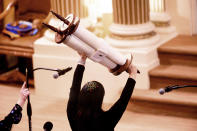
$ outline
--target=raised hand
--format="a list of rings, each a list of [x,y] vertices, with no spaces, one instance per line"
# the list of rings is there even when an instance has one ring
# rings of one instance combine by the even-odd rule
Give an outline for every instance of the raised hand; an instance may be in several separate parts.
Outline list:
[[[27,98],[30,93],[28,89],[26,87],[26,82],[24,82],[21,88],[19,95],[19,100],[18,98],[17,104],[21,106],[22,108]]]

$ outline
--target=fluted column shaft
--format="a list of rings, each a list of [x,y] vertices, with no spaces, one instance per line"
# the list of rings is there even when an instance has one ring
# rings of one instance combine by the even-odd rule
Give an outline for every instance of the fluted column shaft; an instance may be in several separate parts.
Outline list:
[[[113,0],[112,3],[113,1],[112,7],[113,5],[113,23],[110,27],[110,37],[117,39],[133,40],[135,39],[136,40],[149,38],[157,34],[154,31],[155,27],[150,21],[149,12],[150,14],[149,4],[149,0]]]
[[[153,12],[165,12],[165,0],[150,0],[150,11]]]
[[[52,10],[65,17],[69,14],[71,13],[81,18],[84,18],[88,16],[88,9],[85,5],[85,0],[50,0],[51,2],[51,10]]]
[[[134,24],[140,24],[145,23],[149,21],[149,0],[113,0],[113,11],[114,23],[119,24],[131,25]]]

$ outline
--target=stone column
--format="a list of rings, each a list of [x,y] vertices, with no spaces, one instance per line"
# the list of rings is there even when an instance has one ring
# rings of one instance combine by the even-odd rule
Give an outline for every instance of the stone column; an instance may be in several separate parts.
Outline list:
[[[171,17],[166,12],[166,1],[164,0],[150,0],[150,20],[154,23],[156,27],[156,31],[159,33],[171,33],[176,31],[175,27],[172,27],[170,24]]]
[[[154,30],[155,28],[154,24],[151,23],[149,17],[149,0],[113,0],[113,23],[110,27],[110,29],[109,29],[111,33],[109,37],[115,40],[121,40],[121,45],[120,43],[112,42],[112,45],[116,47],[137,47],[142,46],[144,47],[149,45],[154,44],[154,42],[158,40],[158,36]],[[133,39],[134,40],[136,41],[134,43]]]
[[[85,5],[85,0],[51,0],[51,9],[61,15],[65,17],[69,14],[72,13],[81,18],[85,18],[88,17],[88,9]]]
[[[137,66],[137,67],[141,72],[137,79],[136,88],[140,88],[147,89],[149,88],[149,78],[148,74],[149,70],[153,68],[158,65],[159,65],[159,60],[157,54],[157,49],[156,45],[160,38],[158,34],[155,32],[155,28],[154,24],[150,21],[149,12],[150,14],[149,4],[149,0],[113,0],[113,23],[110,27],[109,30],[110,30],[110,34],[106,39],[110,45],[119,51],[123,54],[129,59],[132,53],[133,57],[132,63]]]
[[[136,24],[140,24],[145,23],[149,21],[149,13],[148,15],[149,10],[149,6],[147,2],[149,1],[145,0],[113,0],[113,9],[114,23],[119,24],[129,25]]]
[[[55,34],[52,30],[47,29],[44,34],[44,36],[43,36],[34,42],[34,52],[35,52],[33,56],[33,66],[34,68],[41,67],[46,67],[56,69],[62,69],[66,67],[74,66],[77,63],[78,55],[76,52],[67,46],[60,44],[55,43]],[[56,80],[51,77],[50,78],[51,74],[46,74],[51,72],[41,71],[37,71],[39,72],[34,72],[34,78],[36,93],[40,95],[55,96],[66,99],[68,99],[69,92],[69,88],[65,89],[65,84],[67,85],[71,85],[73,73],[69,73],[62,77],[57,79]],[[59,14],[65,18],[68,14],[72,13],[77,16],[80,17],[80,22],[81,24],[85,22],[87,23],[87,27],[90,22],[86,22],[88,14],[88,11],[86,6],[85,5],[85,0],[50,0],[51,4],[51,10],[58,13]],[[52,17],[49,21],[48,25],[49,24],[58,28],[63,24],[59,20],[54,17]],[[60,87],[54,92],[53,88],[54,88],[55,86]],[[50,76],[48,77],[42,77],[44,76]],[[48,88],[43,88],[46,87]]]

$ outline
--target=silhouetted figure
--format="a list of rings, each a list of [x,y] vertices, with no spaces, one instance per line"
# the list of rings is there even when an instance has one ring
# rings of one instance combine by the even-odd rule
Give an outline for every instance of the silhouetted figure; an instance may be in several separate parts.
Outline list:
[[[96,81],[92,81],[85,84],[81,90],[81,85],[83,74],[83,73],[85,69],[84,64],[85,66],[86,57],[85,55],[81,55],[81,57],[80,61],[79,61],[74,74],[72,86],[70,90],[70,94],[68,103],[67,108],[67,112],[68,118],[72,131],[113,131],[123,114],[127,106],[133,91],[136,81],[135,83],[135,78],[137,73],[137,69],[133,66],[131,64],[128,70],[129,76],[129,77],[120,97],[112,107],[107,111],[103,111],[101,107],[102,107],[103,98],[105,93],[104,88],[102,84]]]

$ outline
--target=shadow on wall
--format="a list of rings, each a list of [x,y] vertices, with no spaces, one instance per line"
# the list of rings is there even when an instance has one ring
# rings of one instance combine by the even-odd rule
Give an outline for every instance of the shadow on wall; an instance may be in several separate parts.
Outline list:
[[[178,33],[180,34],[191,35],[192,33],[192,25],[191,20],[192,22],[191,18],[192,20],[191,16],[192,12],[191,5],[192,4],[190,0],[189,1],[187,0],[166,0],[166,9],[167,13],[171,16],[171,24],[176,27]]]

